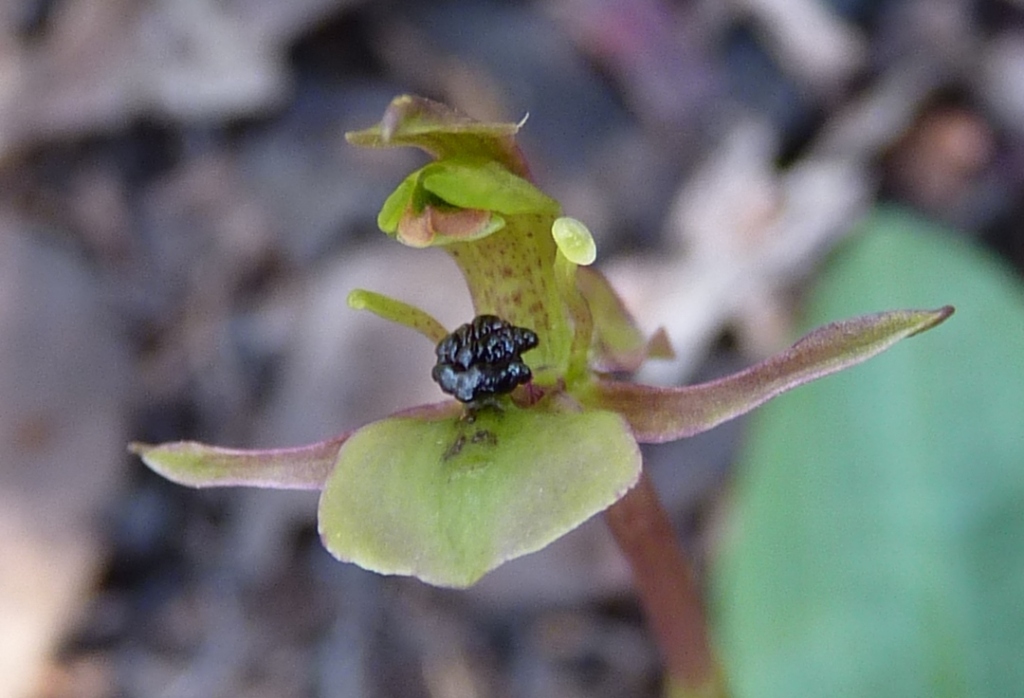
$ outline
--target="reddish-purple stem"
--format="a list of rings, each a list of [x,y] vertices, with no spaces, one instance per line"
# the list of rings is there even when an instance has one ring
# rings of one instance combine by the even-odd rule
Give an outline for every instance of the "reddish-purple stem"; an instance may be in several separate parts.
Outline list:
[[[717,680],[716,665],[712,654],[704,609],[694,570],[678,544],[669,517],[661,504],[647,474],[642,474],[638,484],[604,513],[616,541],[631,565],[636,587],[647,622],[653,633],[672,681],[689,690],[705,690]]]

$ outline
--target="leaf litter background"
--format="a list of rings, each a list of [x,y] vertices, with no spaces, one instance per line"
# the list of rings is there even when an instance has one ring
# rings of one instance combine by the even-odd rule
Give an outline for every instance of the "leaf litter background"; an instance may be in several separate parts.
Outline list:
[[[469,592],[438,591],[411,580],[382,578],[332,561],[315,540],[315,500],[301,493],[187,490],[161,481],[123,451],[126,441],[193,438],[240,446],[291,445],[319,439],[436,395],[422,341],[343,305],[348,290],[365,286],[423,304],[451,327],[469,318],[468,299],[450,294],[455,269],[443,258],[391,245],[372,225],[378,206],[417,159],[412,153],[369,153],[345,146],[342,133],[374,122],[391,96],[407,90],[445,100],[480,118],[529,119],[522,140],[540,183],[599,236],[601,262],[647,327],[666,326],[680,358],[645,370],[642,379],[668,384],[723,373],[788,344],[800,325],[912,302],[963,304],[954,320],[872,379],[869,367],[785,398],[759,416],[736,469],[743,424],[646,452],[646,460],[690,550],[713,574],[719,637],[739,695],[1011,695],[1020,678],[1024,449],[1020,441],[1024,316],[1019,277],[1024,258],[1024,6],[1013,0],[830,0],[441,2],[331,0],[3,0],[0,17],[0,695],[33,698],[115,696],[657,696],[659,665],[639,619],[623,564],[598,519],[544,551],[502,567]],[[1003,264],[974,260],[983,247]],[[850,398],[854,412],[825,410]]]

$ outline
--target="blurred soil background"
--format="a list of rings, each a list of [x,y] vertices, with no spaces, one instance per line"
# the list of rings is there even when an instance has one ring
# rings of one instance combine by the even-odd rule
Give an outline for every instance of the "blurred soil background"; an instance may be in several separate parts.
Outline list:
[[[343,133],[375,123],[392,96],[409,91],[445,101],[480,119],[528,120],[520,135],[537,180],[598,236],[601,262],[648,331],[665,325],[679,356],[641,374],[646,381],[669,384],[709,377],[749,363],[789,343],[801,288],[830,248],[878,201],[896,201],[965,232],[1024,270],[1024,4],[1017,0],[443,0],[1,0],[0,5],[0,695],[13,698],[592,697],[657,696],[661,670],[631,594],[628,574],[599,518],[542,552],[508,564],[468,591],[437,590],[408,579],[385,578],[333,561],[316,540],[315,494],[234,490],[196,491],[166,483],[125,452],[126,442],[195,439],[235,446],[295,445],[328,437],[402,407],[439,397],[429,378],[433,350],[415,335],[345,306],[347,292],[361,286],[422,304],[451,328],[472,315],[455,270],[444,256],[403,249],[375,230],[375,214],[387,194],[422,157],[412,152],[366,152],[345,145]],[[648,449],[646,460],[690,550],[702,561],[742,424],[731,424],[685,443]]]

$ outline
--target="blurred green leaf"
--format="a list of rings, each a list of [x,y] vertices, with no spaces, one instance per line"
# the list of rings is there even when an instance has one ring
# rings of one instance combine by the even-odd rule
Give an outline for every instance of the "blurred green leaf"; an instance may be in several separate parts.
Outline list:
[[[609,412],[548,412],[540,409],[522,410],[510,405],[501,410],[485,409],[469,419],[458,413],[434,419],[391,418],[371,424],[352,435],[341,450],[336,467],[328,479],[320,501],[319,522],[324,545],[335,557],[384,574],[409,574],[439,586],[468,586],[504,561],[540,549],[616,501],[637,481],[641,466],[639,449],[621,417]]]
[[[1020,695],[1024,682],[1024,298],[1019,282],[990,257],[944,231],[898,210],[882,210],[871,217],[833,260],[810,299],[808,324],[880,307],[954,304],[958,314],[945,326],[868,363],[777,400],[756,414],[736,483],[736,529],[721,553],[715,577],[715,597],[720,639],[730,680],[738,697],[848,696],[860,698],[966,696],[981,698]]]

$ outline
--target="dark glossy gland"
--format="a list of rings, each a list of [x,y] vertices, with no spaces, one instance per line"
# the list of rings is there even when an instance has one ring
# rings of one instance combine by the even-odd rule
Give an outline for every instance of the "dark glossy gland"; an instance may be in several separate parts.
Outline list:
[[[431,375],[444,392],[463,402],[472,402],[482,398],[509,393],[519,385],[528,382],[532,376],[529,368],[521,359],[521,353],[537,346],[539,339],[531,329],[516,327],[494,315],[482,315],[458,328],[439,342],[436,348],[437,361]]]

